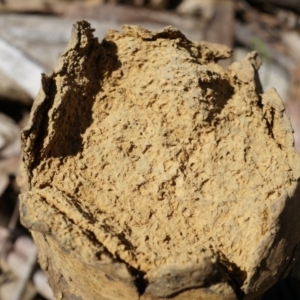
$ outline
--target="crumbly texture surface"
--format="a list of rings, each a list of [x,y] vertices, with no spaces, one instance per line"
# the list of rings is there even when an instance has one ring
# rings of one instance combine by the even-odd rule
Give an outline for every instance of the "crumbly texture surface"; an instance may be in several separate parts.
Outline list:
[[[257,73],[261,61],[256,53],[250,53],[243,61],[234,63],[225,71],[216,61],[230,56],[230,50],[220,45],[189,42],[176,28],[168,27],[156,33],[135,26],[124,26],[121,32],[109,31],[101,44],[93,36],[90,26],[81,22],[74,30],[72,39],[51,77],[44,76],[41,90],[35,102],[30,121],[23,133],[23,155],[30,189],[22,194],[22,217],[24,224],[32,230],[41,232],[54,238],[63,249],[75,253],[86,262],[118,260],[142,272],[150,282],[160,268],[166,265],[197,264],[204,255],[217,262],[244,294],[254,293],[270,282],[270,274],[276,280],[287,266],[300,235],[300,225],[294,211],[300,207],[295,197],[299,194],[300,159],[293,146],[292,130],[281,100],[274,88],[262,94],[259,88]],[[268,271],[258,268],[263,262],[268,266]]]

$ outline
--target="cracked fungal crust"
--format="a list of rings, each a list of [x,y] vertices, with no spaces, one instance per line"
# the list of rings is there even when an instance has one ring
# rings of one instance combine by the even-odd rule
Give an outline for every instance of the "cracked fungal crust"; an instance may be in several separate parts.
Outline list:
[[[254,293],[276,280],[287,266],[286,257],[292,255],[293,248],[299,239],[300,223],[294,212],[300,207],[295,198],[298,193],[299,157],[293,147],[292,130],[281,100],[274,88],[261,95],[256,82],[260,60],[256,53],[250,53],[243,61],[232,64],[228,71],[215,63],[220,59],[229,57],[231,53],[225,46],[190,42],[175,28],[167,27],[157,33],[133,26],[124,26],[120,32],[110,30],[101,44],[93,37],[92,30],[87,22],[79,22],[74,29],[72,38],[67,50],[61,57],[52,77],[43,76],[42,87],[34,105],[30,121],[22,135],[24,160],[30,187],[22,196],[22,221],[28,228],[54,237],[63,249],[76,253],[87,262],[116,259],[144,273],[150,282],[158,281],[153,274],[165,265],[200,264],[199,257],[208,256],[217,261],[242,293]],[[262,263],[266,268],[258,268]]]

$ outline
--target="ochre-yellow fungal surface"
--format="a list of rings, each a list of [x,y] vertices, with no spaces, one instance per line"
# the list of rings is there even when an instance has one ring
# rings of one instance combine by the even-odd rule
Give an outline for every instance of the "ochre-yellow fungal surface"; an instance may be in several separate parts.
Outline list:
[[[50,78],[44,75],[41,90],[35,102],[30,121],[22,135],[24,163],[28,177],[29,189],[21,195],[22,222],[32,230],[53,238],[64,251],[70,251],[86,263],[119,261],[144,275],[145,280],[156,282],[166,266],[189,266],[203,263],[203,257],[220,268],[230,284],[245,294],[256,293],[276,281],[288,265],[300,237],[299,194],[300,159],[293,146],[292,130],[282,102],[275,89],[261,92],[257,71],[261,63],[257,53],[253,52],[240,62],[235,62],[226,71],[216,61],[230,56],[231,51],[224,46],[187,40],[181,32],[171,26],[155,32],[133,26],[123,26],[121,32],[109,31],[101,43],[94,37],[88,22],[79,22],[75,27],[70,43]],[[158,297],[170,296],[175,289],[162,292],[149,288]],[[198,278],[194,281],[183,283],[182,290],[197,286]]]

